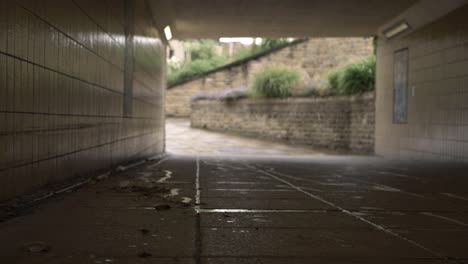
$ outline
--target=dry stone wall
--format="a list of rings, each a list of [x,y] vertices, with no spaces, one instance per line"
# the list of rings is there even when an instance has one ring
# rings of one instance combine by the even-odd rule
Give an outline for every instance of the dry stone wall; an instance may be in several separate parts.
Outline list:
[[[192,127],[239,134],[276,140],[282,140],[287,142],[313,146],[316,147],[349,150],[355,153],[369,154],[373,153],[374,145],[374,130],[375,102],[373,92],[363,95],[348,97],[310,98],[297,98],[266,100],[255,100],[247,99],[229,102],[205,100],[192,102],[191,123]]]

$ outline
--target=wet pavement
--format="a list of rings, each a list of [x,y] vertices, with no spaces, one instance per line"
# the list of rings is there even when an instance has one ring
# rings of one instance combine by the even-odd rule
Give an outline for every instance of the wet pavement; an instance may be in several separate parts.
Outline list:
[[[292,156],[338,154],[336,151],[327,150],[288,144],[280,142],[275,142],[246,137],[232,134],[220,133],[202,129],[190,128],[190,120],[181,118],[168,118],[166,121],[166,149],[168,153],[179,155],[217,156],[276,156]]]
[[[28,214],[0,223],[0,263],[188,263],[226,264],[235,263],[334,263],[429,263],[468,263],[468,197],[466,167],[454,165],[390,162],[376,158],[336,156],[244,158],[184,156],[169,156],[160,161],[151,161],[144,164],[92,182],[77,191],[56,197],[42,204]]]

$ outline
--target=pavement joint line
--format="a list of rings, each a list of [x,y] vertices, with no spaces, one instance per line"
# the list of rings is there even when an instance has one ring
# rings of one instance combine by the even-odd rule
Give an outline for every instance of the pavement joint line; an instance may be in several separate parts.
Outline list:
[[[202,213],[317,213],[336,212],[341,212],[338,210],[311,210],[291,209],[200,209],[199,212]]]
[[[218,181],[214,183],[217,184],[225,184],[242,185],[246,184],[244,185],[260,184],[271,184],[268,182],[265,183],[261,182],[244,182],[246,181],[242,182],[236,182],[232,181],[234,182],[224,181]]]
[[[387,189],[391,189],[395,191],[395,192],[399,192],[403,193],[417,197],[426,199],[426,197],[422,195],[406,191],[402,190],[398,188],[393,187],[386,185],[381,184],[368,181],[354,178],[352,178],[352,180],[358,182],[372,185]],[[331,173],[332,176],[335,176],[347,178],[349,179],[350,177],[345,175],[334,172],[335,173]],[[296,165],[295,167],[293,164],[294,167],[302,169],[308,169],[305,167]],[[282,174],[280,173],[273,170],[275,172],[279,174]]]
[[[256,231],[261,229],[262,230],[272,231],[279,230],[288,231],[286,230],[295,231],[351,231],[349,230],[356,231],[356,230],[363,231],[367,231],[374,230],[367,226],[365,227],[332,227],[328,228],[320,227],[295,227],[273,226],[237,226],[215,225],[204,225],[200,227],[205,230],[211,229],[222,230],[245,230],[247,229]]]
[[[169,155],[167,155],[165,156],[154,164],[149,165],[148,168],[149,169],[153,169],[166,161],[169,160],[170,156],[169,158]],[[149,161],[152,161],[150,158]]]
[[[386,213],[390,214],[395,213],[416,214],[425,213],[423,212],[428,212],[428,210],[401,210],[383,209],[379,210],[361,209],[349,209],[348,211],[352,212],[371,213]],[[460,211],[444,210],[432,210],[429,212],[434,213],[434,212],[441,213],[458,213],[467,214],[468,212],[468,211],[464,210]]]
[[[378,263],[383,260],[391,260],[396,261],[395,264],[402,260],[407,261],[411,260],[426,261],[436,261],[441,259],[439,258],[434,258],[426,257],[428,258],[420,257],[382,257],[363,257],[357,256],[349,257],[343,258],[345,257],[326,256],[320,255],[306,255],[304,256],[290,255],[232,255],[206,255],[202,257],[205,259],[231,258],[240,259],[278,259],[293,260],[291,259],[300,260],[307,260],[311,259],[320,260],[337,260],[356,261],[363,260],[368,261],[372,260],[376,262],[373,263]],[[459,260],[465,260],[465,258],[460,258]],[[345,263],[344,261],[339,263]],[[450,263],[453,264],[453,262]]]
[[[53,191],[47,194],[37,198],[32,201],[32,203],[38,203],[43,201],[56,195],[58,195],[66,192],[80,187],[91,182],[91,179],[87,179],[87,180],[82,181],[56,191]]]
[[[421,214],[434,217],[437,218],[450,222],[455,223],[461,226],[465,226],[464,227],[468,226],[468,224],[465,223],[461,221],[440,215],[429,212],[421,212]]]
[[[387,171],[371,170],[369,171],[374,172],[380,174],[384,174],[391,175],[403,178],[408,178],[412,179],[421,180],[421,178],[419,177],[410,176],[402,173],[391,172]]]
[[[396,233],[384,227],[370,221],[354,213],[339,206],[320,197],[302,189],[301,187],[297,186],[266,171],[248,164],[244,164],[246,167],[257,171],[272,178],[284,183],[292,187],[298,191],[303,193],[308,196],[331,206],[337,209],[346,214],[366,223],[383,232],[400,239],[409,243],[439,258],[446,260],[451,260],[452,258],[445,256],[438,252],[428,248],[425,246],[417,242]]]
[[[128,170],[139,166],[142,165],[148,161],[144,160],[141,160],[133,163],[131,163],[127,165],[121,165],[116,168],[116,171],[119,172],[123,172]]]
[[[405,191],[398,188],[393,187],[386,185],[381,184],[368,181],[359,179],[352,179],[355,181],[372,185],[386,189],[390,190],[390,192],[398,192],[410,195],[421,198],[426,199],[426,197],[422,195],[410,192]],[[348,178],[350,177],[340,174],[335,173],[333,174],[339,176],[343,177]]]
[[[218,188],[216,189],[209,189],[209,191],[223,191],[242,192],[288,192],[295,191],[293,188],[289,189],[230,189],[222,188]]]
[[[201,204],[200,195],[200,163],[198,155],[196,158],[196,176],[195,187],[196,191],[195,196],[195,210],[198,214],[200,210],[200,202]]]
[[[398,192],[406,194],[420,198],[426,199],[426,197],[422,195],[410,192],[405,191],[398,188],[393,187],[389,186],[364,180],[352,178],[354,179],[351,180],[359,183],[363,183],[379,187],[383,189],[386,189],[391,192]],[[270,168],[270,172],[278,174],[278,175],[299,180],[300,181],[306,181],[306,180],[299,177],[297,177],[285,174],[277,171],[273,168]],[[330,176],[337,176],[341,178],[349,178],[351,177],[341,174],[335,173],[331,173]],[[313,190],[314,191],[323,192],[323,191],[317,189],[315,190],[312,189],[314,188],[312,188],[308,187],[303,189],[309,189]],[[322,185],[324,184],[318,181],[313,180],[309,182],[314,182],[318,184]],[[305,167],[299,166],[294,166],[297,168],[306,169]]]
[[[194,262],[197,264],[201,264],[202,262],[202,257],[201,259],[202,253],[201,221],[200,206],[200,163],[199,156],[197,156],[196,159],[196,177],[195,186],[196,190],[195,197],[195,205],[194,209],[196,213],[195,230],[195,239],[194,244],[195,242]]]
[[[441,194],[451,198],[459,199],[461,200],[468,201],[468,198],[466,198],[462,196],[456,195],[449,193],[441,193]]]

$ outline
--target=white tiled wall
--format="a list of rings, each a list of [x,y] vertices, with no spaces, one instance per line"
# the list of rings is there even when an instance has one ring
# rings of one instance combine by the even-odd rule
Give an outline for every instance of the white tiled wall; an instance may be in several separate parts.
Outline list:
[[[79,175],[91,174],[131,159],[163,151],[164,122],[163,117],[163,82],[164,48],[159,39],[134,36],[134,72],[130,75],[134,94],[129,97],[133,104],[133,114],[129,117],[123,117],[124,88],[124,73],[128,68],[125,64],[125,25],[133,24],[125,18],[124,0],[104,0],[100,1],[84,0],[27,0],[11,1],[1,0],[0,5],[0,201],[27,192],[48,183]],[[139,17],[141,23],[151,24],[150,14],[141,13]],[[134,10],[145,10],[142,6],[136,6]],[[145,1],[134,1],[139,5]],[[134,30],[139,34],[139,27]]]
[[[390,158],[461,161],[468,161],[468,16],[468,5],[437,21],[403,38],[390,41],[380,40],[378,44],[377,71],[376,134],[376,153]],[[393,90],[393,58],[394,52],[403,48],[409,48],[410,59],[409,64],[408,102],[409,116],[408,124],[404,125],[392,124]]]

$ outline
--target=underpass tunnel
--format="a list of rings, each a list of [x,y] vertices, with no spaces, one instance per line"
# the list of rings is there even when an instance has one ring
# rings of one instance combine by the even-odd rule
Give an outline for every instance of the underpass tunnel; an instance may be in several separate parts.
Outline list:
[[[467,200],[465,170],[468,154],[468,0],[399,0],[313,1],[249,0],[228,1],[210,0],[0,0],[0,243],[0,261],[4,258],[12,263],[140,263],[134,257],[169,263],[291,263],[349,263],[351,259],[359,263],[466,263],[468,259],[464,247],[467,240]],[[167,68],[166,52],[169,39],[216,38],[221,37],[262,37],[321,38],[370,37],[375,39],[376,58],[375,127],[372,156],[336,156],[260,158],[206,157],[191,154],[183,157],[166,155],[165,138],[176,140],[165,132],[165,103]],[[23,215],[14,210],[25,202],[25,208],[38,213]],[[42,207],[42,201],[56,196],[61,197]],[[76,240],[67,238],[67,230],[76,235]],[[147,178],[154,174],[159,178],[154,183]],[[144,189],[149,183],[156,196]],[[136,178],[144,187],[131,185]],[[151,227],[161,233],[152,234]]]
[[[284,3],[280,1],[266,5],[263,1],[237,1],[226,3],[214,1],[103,1],[96,3],[89,1],[2,1],[0,56],[1,76],[0,114],[1,122],[1,194],[3,200],[22,194],[49,183],[107,170],[124,162],[164,153],[164,134],[165,46],[167,42],[165,30],[169,29],[175,38],[238,36],[342,37],[357,36],[377,36],[377,71],[375,153],[379,156],[401,159],[423,159],[467,161],[466,95],[465,91],[466,61],[466,33],[463,14],[466,9],[465,1],[447,1],[443,3],[427,1],[375,1],[358,4],[341,1],[331,3],[320,1]]]

